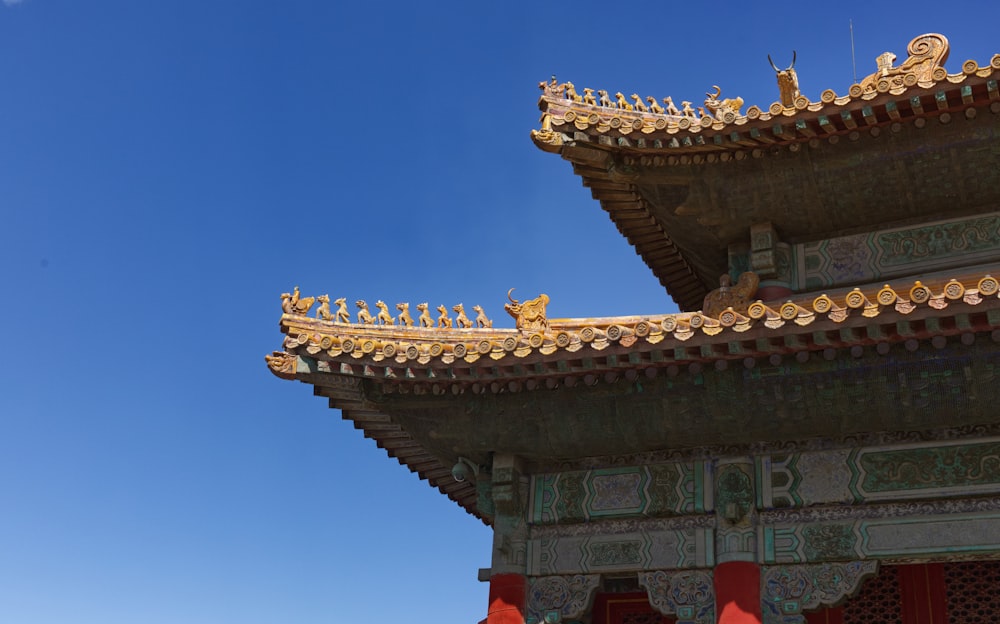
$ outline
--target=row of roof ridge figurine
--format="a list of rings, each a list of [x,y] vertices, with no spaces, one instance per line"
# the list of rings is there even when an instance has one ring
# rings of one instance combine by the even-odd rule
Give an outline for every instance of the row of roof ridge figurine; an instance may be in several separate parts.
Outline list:
[[[617,92],[612,100],[606,90],[597,90],[598,97],[594,97],[594,89],[584,87],[584,95],[578,95],[572,82],[557,83],[554,75],[550,83],[540,82],[539,86],[546,94],[562,97],[575,103],[621,110],[698,119],[704,117],[718,117],[729,111],[738,116],[745,100],[741,97],[718,100],[722,89],[715,84],[716,93],[706,92],[705,107],[692,108],[690,101],[682,101],[679,110],[669,95],[662,99],[664,106],[660,106],[655,96],[646,96],[647,106],[636,92],[631,95],[633,102],[629,103],[622,92]]]
[[[456,315],[454,320],[449,316],[446,306],[442,305],[437,307],[438,316],[435,320],[430,313],[428,303],[420,303],[415,307],[421,312],[416,322],[410,314],[408,301],[394,305],[399,312],[398,321],[401,326],[411,327],[417,324],[421,327],[468,328],[475,326],[481,328],[492,328],[492,322],[485,314],[481,306],[477,305],[472,307],[476,314],[475,319],[469,319],[462,303],[452,306],[452,310]],[[320,303],[315,315],[318,319],[340,323],[351,323],[351,316],[346,305],[346,298],[338,298],[332,302],[337,308],[331,312],[329,295],[325,294],[317,297],[301,297],[297,285],[291,293],[282,293],[282,308],[285,313],[307,315],[316,301]],[[380,299],[375,303],[378,312],[373,315],[370,311],[366,300],[360,299],[354,302],[358,309],[357,316],[357,324],[382,325],[396,325],[397,319],[390,313],[388,305]]]
[[[706,296],[702,311],[693,313],[693,317],[720,319],[728,314],[734,320],[746,313],[753,319],[775,316],[790,319],[810,311],[789,299],[778,312],[760,300],[750,303],[759,283],[758,275],[745,271],[735,285],[727,274],[722,276],[719,287]],[[895,304],[912,309],[912,303],[927,303],[936,308],[947,305],[944,299],[959,299],[971,295],[979,302],[978,295],[992,296],[1000,293],[1000,281],[988,274],[979,280],[974,291],[968,291],[961,282],[953,278],[943,286],[940,294],[936,295],[919,280],[915,281],[906,301],[887,283],[874,296],[875,304],[857,287],[847,294],[845,302],[848,308],[874,308]],[[400,326],[411,327],[417,324],[422,328],[492,328],[493,324],[479,305],[472,306],[477,316],[471,320],[466,314],[462,303],[451,307],[457,316],[453,321],[444,305],[436,307],[439,314],[436,320],[430,315],[428,303],[421,303],[416,306],[421,313],[416,323],[409,312],[409,302],[397,303],[395,307],[400,311],[398,319],[393,317],[385,303],[380,300],[375,303],[379,313],[373,316],[364,300],[354,302],[358,308],[357,324],[395,326],[398,320]],[[281,293],[282,309],[285,314],[307,315],[316,301],[321,303],[314,316],[319,319],[336,323],[351,324],[345,298],[335,299],[336,310],[331,313],[329,296],[301,297],[297,285],[291,293]],[[550,300],[547,294],[522,302],[511,297],[512,289],[507,292],[509,303],[504,304],[504,310],[513,317],[519,330],[548,329],[546,307]],[[824,293],[814,299],[812,306],[814,311],[839,316],[838,322],[846,317],[846,312]]]
[[[727,111],[738,117],[745,101],[742,97],[719,99],[722,91],[718,85],[713,85],[714,93],[710,91],[705,94],[704,107],[692,108],[692,101],[681,101],[682,108],[678,109],[670,96],[663,98],[664,106],[660,106],[655,96],[646,96],[646,105],[636,92],[631,95],[632,100],[631,104],[622,92],[617,92],[613,101],[606,90],[596,90],[597,97],[594,96],[594,89],[584,87],[584,95],[578,94],[572,82],[558,83],[554,74],[548,82],[542,81],[538,85],[545,95],[562,98],[576,103],[628,111],[685,117],[696,119],[706,117],[721,119]],[[797,75],[794,69],[796,54],[793,50],[792,63],[784,70],[778,68],[768,55],[769,61],[777,76],[781,101],[784,106],[792,106],[795,99],[800,95]]]
[[[437,327],[442,328],[492,328],[493,324],[479,304],[472,307],[476,315],[473,320],[467,316],[463,304],[459,303],[451,308],[457,316],[452,320],[445,305],[437,306],[438,316],[436,320],[430,315],[428,303],[419,303],[416,307],[420,312],[416,323],[410,314],[408,302],[397,303],[395,307],[400,312],[398,318],[394,318],[385,302],[378,300],[375,305],[379,311],[373,316],[365,300],[359,299],[355,303],[358,309],[357,324],[394,326],[398,320],[400,326],[412,327],[416,324],[423,328]],[[331,312],[329,294],[316,297],[301,297],[299,287],[295,286],[292,293],[281,293],[282,309],[285,314],[307,315],[316,301],[320,303],[315,315],[318,319],[340,323],[351,323],[351,316],[347,308],[346,298],[338,298],[332,302],[337,308]],[[547,323],[545,308],[550,298],[544,294],[523,303],[511,297],[513,288],[506,293],[510,302],[504,305],[505,310],[514,318],[518,329],[544,327]]]
[[[617,92],[613,101],[606,90],[597,90],[597,98],[592,88],[585,88],[581,96],[571,82],[558,83],[554,74],[548,82],[543,81],[538,84],[544,95],[565,99],[573,103],[644,113],[661,114],[697,119],[707,117],[721,119],[728,111],[740,117],[740,109],[744,103],[743,97],[720,99],[721,87],[713,85],[714,92],[707,92],[703,107],[692,108],[690,101],[683,101],[679,110],[670,96],[663,98],[664,107],[652,96],[646,96],[645,101],[635,92],[630,96],[633,101],[629,102],[621,91]],[[878,81],[889,79],[901,80],[908,74],[914,74],[919,79],[931,78],[934,68],[942,66],[948,55],[950,46],[946,37],[936,33],[928,33],[912,39],[907,48],[909,57],[899,66],[892,65],[897,58],[894,53],[887,51],[876,57],[877,71],[863,79],[857,86],[864,92],[875,90]],[[794,68],[797,53],[793,50],[791,65],[784,69],[779,69],[768,54],[768,61],[776,73],[781,106],[792,107],[797,99],[801,96],[797,74]]]

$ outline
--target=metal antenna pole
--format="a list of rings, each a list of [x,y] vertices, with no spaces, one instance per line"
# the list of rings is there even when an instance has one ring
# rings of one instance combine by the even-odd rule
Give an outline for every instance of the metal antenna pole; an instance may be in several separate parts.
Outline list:
[[[853,84],[857,84],[857,74],[856,67],[855,48],[853,26],[853,20],[849,18],[849,22],[851,41],[852,67],[853,71]]]

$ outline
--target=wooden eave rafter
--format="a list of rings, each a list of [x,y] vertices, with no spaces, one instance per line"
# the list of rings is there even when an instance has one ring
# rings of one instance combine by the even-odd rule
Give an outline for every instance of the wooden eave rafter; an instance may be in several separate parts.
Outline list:
[[[489,525],[489,519],[477,511],[477,494],[474,482],[456,482],[452,477],[450,466],[445,466],[440,460],[429,453],[393,420],[391,416],[366,408],[361,384],[350,378],[345,384],[353,390],[341,394],[347,398],[330,398],[330,407],[341,410],[344,419],[352,422],[355,428],[362,430],[365,437],[373,439],[378,447],[386,451],[387,455],[396,459],[399,463],[418,475],[421,480],[425,480],[472,515]],[[294,377],[304,383],[314,385],[317,395],[330,396],[320,384],[329,381],[331,375],[312,373],[303,373]]]

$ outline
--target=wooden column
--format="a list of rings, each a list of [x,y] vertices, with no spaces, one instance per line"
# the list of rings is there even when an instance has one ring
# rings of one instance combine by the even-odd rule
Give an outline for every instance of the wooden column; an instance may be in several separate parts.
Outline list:
[[[755,473],[753,460],[750,456],[716,461],[715,502],[718,518],[715,540],[716,564],[713,574],[717,623],[722,624],[762,624],[761,591],[761,570],[756,558],[756,525],[757,521]]]
[[[946,624],[948,620],[946,612],[947,600],[942,563],[928,563],[926,564],[902,565],[898,566],[902,617],[904,624]]]
[[[760,567],[756,563],[744,561],[730,561],[717,565],[714,571],[714,587],[716,599],[716,615],[718,624],[762,624]]]
[[[518,458],[510,454],[496,453],[494,457],[490,476],[480,475],[480,479],[490,478],[489,490],[493,501],[495,514],[493,520],[494,539],[491,570],[488,614],[486,624],[525,624],[527,583],[526,572],[526,525],[525,521],[526,487],[526,478],[522,476],[521,464]]]
[[[496,574],[490,577],[489,606],[486,624],[525,624],[524,612],[526,583],[525,576],[518,574]]]

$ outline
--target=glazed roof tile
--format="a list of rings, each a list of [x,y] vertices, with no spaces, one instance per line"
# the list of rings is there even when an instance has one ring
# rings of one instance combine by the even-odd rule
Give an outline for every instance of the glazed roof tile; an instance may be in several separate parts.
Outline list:
[[[847,290],[781,302],[755,301],[743,312],[729,308],[714,316],[698,312],[657,315],[548,320],[547,327],[534,329],[418,327],[370,323],[337,323],[294,313],[281,315],[285,351],[267,357],[272,371],[282,377],[297,378],[291,356],[302,356],[322,363],[316,371],[357,379],[376,378],[390,386],[415,386],[430,392],[458,391],[475,386],[474,391],[503,390],[494,381],[525,383],[525,389],[544,387],[546,379],[565,380],[568,371],[556,365],[560,362],[604,356],[604,364],[591,364],[590,376],[600,369],[624,371],[664,368],[673,364],[739,359],[785,353],[896,342],[918,337],[956,334],[977,329],[1000,327],[1000,282],[989,274],[960,278]],[[941,317],[964,319],[941,325]],[[970,320],[981,307],[983,319]]]

